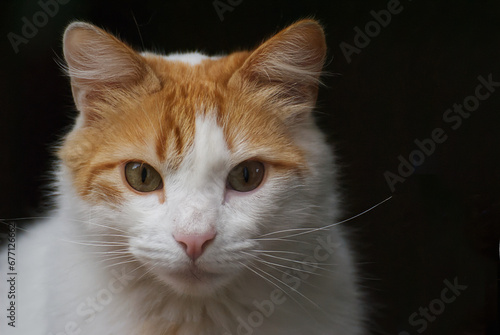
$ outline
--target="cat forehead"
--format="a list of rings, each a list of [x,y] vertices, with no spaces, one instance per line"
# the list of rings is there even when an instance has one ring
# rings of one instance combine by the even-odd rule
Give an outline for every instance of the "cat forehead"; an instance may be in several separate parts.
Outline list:
[[[230,165],[246,159],[258,158],[271,163],[294,166],[303,163],[302,153],[293,144],[284,124],[268,110],[261,107],[258,96],[245,94],[238,90],[228,89],[228,81],[246,58],[247,53],[238,53],[223,57],[209,57],[199,54],[177,54],[165,56],[148,53],[143,55],[156,74],[161,77],[163,85],[160,91],[142,97],[122,96],[118,108],[118,112],[107,113],[105,136],[103,158],[114,157],[118,160],[142,160],[159,167],[164,166],[174,170],[179,169],[196,142],[201,151],[216,153],[215,147],[230,153]],[[201,164],[206,164],[199,154],[196,161]],[[219,141],[208,141],[211,135]],[[118,157],[113,153],[120,147]],[[208,159],[216,156],[202,156]]]
[[[236,52],[228,55],[210,56],[198,52],[178,53],[174,53],[166,55],[149,52],[144,52],[140,54],[146,62],[162,80],[165,85],[168,85],[168,80],[187,81],[197,78],[198,80],[218,82],[219,81],[227,81],[232,74],[239,68],[250,54],[249,52]]]
[[[227,86],[230,77],[239,67],[246,57],[246,53],[234,54],[224,57],[209,57],[198,53],[176,54],[165,56],[147,53],[144,56],[157,75],[161,78],[163,85],[161,90],[137,100],[124,99],[122,115],[118,115],[116,129],[118,134],[136,134],[132,142],[143,143],[141,139],[149,138],[148,142],[154,142],[154,151],[160,162],[166,161],[174,167],[178,167],[188,149],[192,147],[197,133],[201,132],[207,136],[212,132],[222,134],[225,146],[234,152],[251,143],[257,143],[263,129],[272,124],[269,115],[264,115],[259,111],[250,110],[247,99],[242,99],[241,92],[230,91]],[[113,125],[115,120],[109,120]],[[129,129],[123,133],[123,128]],[[255,99],[251,102],[255,105]],[[204,125],[209,123],[210,127]]]
[[[210,59],[213,60],[219,59],[223,56],[208,56],[198,52],[188,52],[186,53],[174,53],[166,55],[162,55],[163,58],[168,61],[176,61],[184,63],[190,65],[199,65],[202,61]],[[157,56],[153,53],[149,52],[144,52],[140,54],[146,57]]]
[[[185,184],[188,183],[192,186],[204,185],[208,179],[209,180],[226,170],[227,165],[231,160],[231,155],[228,149],[223,130],[218,124],[212,113],[208,115],[200,115],[195,118],[195,133],[193,141],[180,163],[179,170],[184,172],[189,171],[189,177]]]

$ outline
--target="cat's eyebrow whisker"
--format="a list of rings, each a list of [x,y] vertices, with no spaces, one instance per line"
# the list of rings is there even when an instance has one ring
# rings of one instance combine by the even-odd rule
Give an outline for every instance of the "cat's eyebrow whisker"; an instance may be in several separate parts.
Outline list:
[[[386,202],[392,198],[392,196],[389,196],[389,197],[385,199],[364,211],[353,216],[347,219],[327,225],[322,227],[316,228],[312,228],[307,231],[306,231],[299,233],[286,236],[282,237],[284,238],[288,238],[293,237],[300,236],[318,231],[325,230],[335,226],[355,219],[367,213]],[[273,232],[261,236],[265,236],[278,233],[279,232]]]

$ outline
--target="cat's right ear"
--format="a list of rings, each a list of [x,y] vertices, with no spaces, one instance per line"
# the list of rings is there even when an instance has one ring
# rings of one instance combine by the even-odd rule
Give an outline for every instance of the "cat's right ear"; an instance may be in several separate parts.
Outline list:
[[[77,108],[83,115],[85,124],[101,117],[98,105],[109,102],[109,98],[115,96],[117,90],[126,91],[131,94],[135,92],[154,92],[161,88],[160,81],[153,71],[133,49],[112,35],[90,24],[81,22],[74,22],[68,26],[64,33],[63,42],[64,55],[67,65],[67,72],[70,76],[74,100]]]

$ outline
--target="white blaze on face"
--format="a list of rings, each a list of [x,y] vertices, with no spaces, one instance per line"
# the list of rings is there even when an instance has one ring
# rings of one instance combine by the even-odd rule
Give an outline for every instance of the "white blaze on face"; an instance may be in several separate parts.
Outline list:
[[[218,125],[214,117],[197,116],[195,126],[195,136],[192,146],[187,153],[177,172],[167,178],[166,185],[166,193],[172,227],[172,233],[193,234],[202,234],[210,230],[216,230],[216,222],[224,197],[226,179],[230,155],[222,128]]]

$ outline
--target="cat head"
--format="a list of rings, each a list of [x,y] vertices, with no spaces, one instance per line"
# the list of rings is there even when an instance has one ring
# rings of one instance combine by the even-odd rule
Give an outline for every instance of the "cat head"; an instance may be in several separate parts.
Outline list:
[[[284,250],[297,248],[297,244],[283,239],[261,237],[279,230],[317,226],[332,215],[331,204],[322,209],[322,205],[331,200],[332,169],[330,152],[312,117],[326,51],[325,39],[320,25],[313,20],[303,20],[274,35],[251,52],[238,52],[222,57],[208,57],[198,54],[179,54],[168,56],[137,52],[114,36],[90,24],[75,22],[68,27],[64,36],[64,53],[75,103],[79,113],[75,127],[67,136],[59,153],[63,166],[65,182],[75,195],[72,205],[80,211],[93,213],[88,228],[120,241],[129,256],[153,276],[178,293],[192,295],[205,294],[232,281],[240,274],[251,269],[255,250],[274,249]]]

